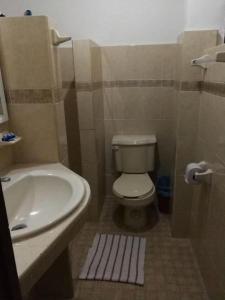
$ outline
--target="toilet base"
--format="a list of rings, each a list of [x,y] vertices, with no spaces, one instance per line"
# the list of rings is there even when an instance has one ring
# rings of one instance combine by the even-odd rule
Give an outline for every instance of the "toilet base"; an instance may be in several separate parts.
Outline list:
[[[140,230],[146,227],[148,223],[147,213],[146,211],[146,207],[131,207],[125,206],[124,209],[124,224],[131,229],[136,230]]]

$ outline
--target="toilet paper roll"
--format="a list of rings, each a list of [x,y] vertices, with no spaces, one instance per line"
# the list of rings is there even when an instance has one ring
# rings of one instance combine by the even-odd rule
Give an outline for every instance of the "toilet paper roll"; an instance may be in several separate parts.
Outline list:
[[[196,163],[191,163],[187,165],[184,177],[185,177],[185,182],[188,184],[198,184],[198,181],[194,180],[196,179],[194,178],[196,173],[199,172],[197,173],[202,173],[204,171],[200,165]]]

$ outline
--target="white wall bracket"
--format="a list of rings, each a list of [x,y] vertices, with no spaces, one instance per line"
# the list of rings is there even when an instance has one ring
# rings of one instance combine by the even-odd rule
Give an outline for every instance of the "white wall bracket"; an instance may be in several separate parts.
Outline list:
[[[215,54],[211,55],[205,55],[199,58],[195,59],[192,60],[191,63],[192,66],[197,66],[205,70],[208,68],[208,64],[210,63],[221,62],[225,63],[225,52],[216,52]]]
[[[51,29],[52,37],[52,41],[54,46],[58,46],[59,44],[64,43],[71,40],[72,38],[67,36],[65,37],[61,37],[58,32],[54,29]]]

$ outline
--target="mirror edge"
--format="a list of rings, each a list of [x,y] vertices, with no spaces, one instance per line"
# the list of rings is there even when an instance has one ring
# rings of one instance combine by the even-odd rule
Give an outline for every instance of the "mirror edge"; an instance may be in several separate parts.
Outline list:
[[[0,114],[0,124],[7,122],[9,120],[7,107],[5,95],[3,80],[2,75],[1,68],[0,71],[0,97],[2,108],[2,112],[4,113]]]

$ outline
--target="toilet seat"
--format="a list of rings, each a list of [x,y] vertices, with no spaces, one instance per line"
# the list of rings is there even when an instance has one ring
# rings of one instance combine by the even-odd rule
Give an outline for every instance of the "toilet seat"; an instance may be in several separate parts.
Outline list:
[[[128,198],[133,199],[144,198],[150,194],[151,195],[155,190],[154,184],[153,183],[148,173],[140,174],[128,174],[124,173],[114,182],[113,186],[113,190],[114,194],[120,198]]]

